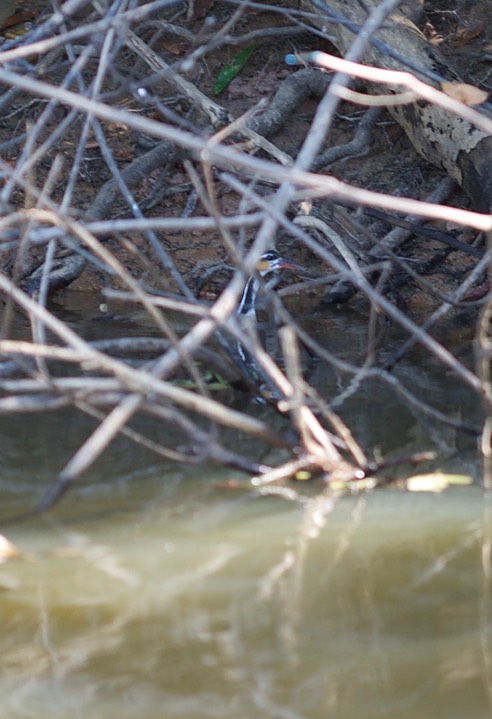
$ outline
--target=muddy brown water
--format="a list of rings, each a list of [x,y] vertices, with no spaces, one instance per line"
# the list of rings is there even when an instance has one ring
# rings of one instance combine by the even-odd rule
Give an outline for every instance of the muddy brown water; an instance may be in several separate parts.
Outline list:
[[[76,489],[49,516],[7,526],[5,532],[23,554],[0,567],[0,718],[168,718],[199,719],[207,717],[306,719],[380,717],[407,719],[489,717],[492,711],[492,609],[490,585],[481,564],[491,532],[490,509],[478,485],[448,490],[441,495],[404,493],[390,489],[341,499],[327,512],[316,536],[308,531],[303,508],[274,497],[256,499],[246,485],[235,493],[220,486],[235,473],[215,467],[196,468],[171,466],[118,439]],[[0,419],[1,476],[0,505],[2,518],[30,509],[91,427],[79,414],[67,413]],[[475,442],[414,417],[383,388],[365,388],[345,409],[359,440],[389,453],[417,448],[438,448],[445,469],[480,476]],[[475,420],[476,401],[435,364],[416,351],[399,370],[421,393],[455,416]],[[354,316],[347,325],[342,316],[325,320],[332,346],[339,352],[354,352]],[[318,380],[332,394],[340,390],[336,378],[318,368]],[[101,333],[99,324],[86,326],[87,332]]]

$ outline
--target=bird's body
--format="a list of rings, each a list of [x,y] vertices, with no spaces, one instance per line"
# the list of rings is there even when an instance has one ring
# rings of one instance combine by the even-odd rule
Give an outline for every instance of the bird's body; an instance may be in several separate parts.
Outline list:
[[[272,386],[272,382],[256,361],[253,355],[247,348],[244,342],[238,340],[234,344],[232,353],[234,361],[248,382],[263,395],[267,394],[269,397],[279,399],[278,389]],[[268,282],[280,276],[281,272],[286,269],[297,270],[302,269],[299,265],[292,261],[281,256],[275,251],[271,250],[263,254],[257,264],[257,272],[260,278]],[[238,305],[237,314],[241,319],[248,322],[257,321],[256,308],[256,302],[261,286],[261,281],[256,274],[248,278]]]

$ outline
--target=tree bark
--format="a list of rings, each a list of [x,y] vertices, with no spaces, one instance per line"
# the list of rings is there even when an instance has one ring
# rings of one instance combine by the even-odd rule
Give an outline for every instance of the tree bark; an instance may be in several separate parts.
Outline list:
[[[492,208],[492,138],[469,122],[439,107],[423,102],[416,102],[411,104],[387,108],[391,114],[402,127],[417,151],[430,162],[445,171],[458,182],[471,199],[474,209],[483,212],[490,212]],[[399,11],[392,14],[383,28],[378,31],[375,38],[379,43],[378,48],[372,44],[362,59],[364,63],[392,70],[409,71],[421,79],[436,86],[437,82],[429,80],[429,76],[440,76],[447,81],[461,81],[450,65],[430,43],[412,21]],[[332,21],[309,0],[299,0],[303,10],[317,14],[319,19],[313,21],[331,36],[340,54],[344,56],[354,40],[354,32],[338,23]],[[369,10],[379,4],[381,0],[364,0],[364,3],[351,0],[327,0],[328,8],[359,26],[363,24],[367,16],[364,6]],[[391,47],[400,56],[405,58],[415,68],[420,68],[424,74],[406,66],[400,61],[386,52],[381,43]],[[387,93],[388,87],[380,87],[372,85],[369,91]]]

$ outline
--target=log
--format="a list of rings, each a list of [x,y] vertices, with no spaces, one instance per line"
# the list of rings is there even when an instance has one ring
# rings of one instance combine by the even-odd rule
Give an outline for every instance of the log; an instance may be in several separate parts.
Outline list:
[[[434,165],[444,170],[460,185],[470,198],[474,209],[481,212],[492,212],[492,137],[469,122],[442,108],[423,102],[416,102],[387,109],[402,127],[418,153]],[[429,43],[423,34],[403,12],[398,11],[391,14],[384,27],[374,35],[379,45],[369,47],[361,61],[366,64],[388,69],[411,72],[421,79],[438,88],[439,84],[436,78],[440,77],[449,82],[463,81],[437,49]],[[344,56],[354,41],[355,33],[337,22],[330,22],[329,17],[318,8],[319,3],[308,0],[300,0],[301,9],[311,13],[316,13],[318,20],[311,20],[330,35],[340,54]],[[351,0],[327,0],[327,7],[360,27],[368,17],[364,7],[368,10],[379,5],[381,0],[364,0],[364,3]],[[388,93],[388,87],[372,85],[368,91],[376,93]],[[411,63],[412,70],[393,55],[396,54]],[[396,51],[392,56],[383,48],[382,43]]]

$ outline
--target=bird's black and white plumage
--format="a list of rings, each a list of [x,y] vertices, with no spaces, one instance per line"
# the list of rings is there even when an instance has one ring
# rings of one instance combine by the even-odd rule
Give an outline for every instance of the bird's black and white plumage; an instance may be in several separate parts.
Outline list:
[[[258,390],[259,395],[273,399],[281,399],[277,389],[273,387],[270,379],[258,365],[253,356],[242,342],[236,341],[231,353],[236,364],[249,383]],[[264,280],[268,282],[273,279],[280,276],[281,272],[288,269],[295,270],[302,269],[298,264],[280,255],[275,250],[270,250],[262,255],[256,267],[258,275]],[[237,312],[238,316],[247,320],[256,322],[256,301],[261,285],[260,280],[256,274],[249,276],[238,304]]]

